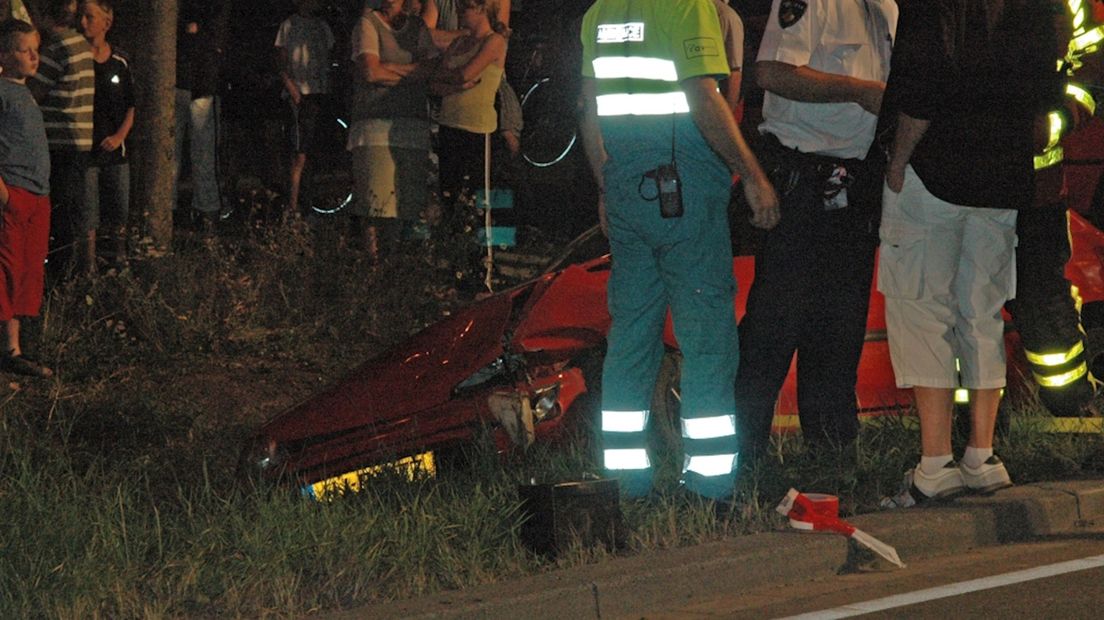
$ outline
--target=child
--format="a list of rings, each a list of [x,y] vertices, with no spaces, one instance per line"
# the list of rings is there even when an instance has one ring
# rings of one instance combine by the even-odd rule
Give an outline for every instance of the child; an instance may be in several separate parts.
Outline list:
[[[109,43],[105,37],[113,23],[113,8],[111,0],[83,0],[80,13],[80,29],[92,48],[95,74],[95,93],[93,109],[93,149],[86,176],[85,204],[90,218],[88,234],[89,254],[85,259],[89,270],[94,270],[96,232],[102,205],[104,214],[113,225],[112,231],[116,263],[124,264],[126,259],[126,228],[129,212],[129,166],[125,141],[134,123],[135,104],[132,80],[128,57]]]
[[[304,176],[308,156],[315,158],[324,146],[320,137],[328,108],[330,55],[335,43],[334,35],[326,21],[316,15],[320,7],[320,0],[294,0],[298,11],[281,24],[275,42],[280,70],[280,77],[291,107],[290,134],[293,152],[290,174],[289,197],[289,211],[294,214],[299,212],[300,189],[309,185],[309,179]]]
[[[45,128],[41,112],[26,86],[26,79],[35,74],[39,64],[39,35],[31,25],[18,19],[0,22],[0,155],[0,322],[3,326],[5,347],[0,359],[0,369],[22,375],[48,377],[54,375],[52,370],[24,354],[20,342],[20,321],[16,316],[36,316],[41,308],[50,220],[49,184],[50,164]]]

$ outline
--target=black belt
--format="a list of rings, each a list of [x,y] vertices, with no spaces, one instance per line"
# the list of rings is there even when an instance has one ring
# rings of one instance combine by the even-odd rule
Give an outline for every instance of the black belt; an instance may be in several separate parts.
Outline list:
[[[819,154],[802,152],[795,148],[785,146],[773,133],[763,133],[761,143],[764,148],[771,154],[795,165],[800,164],[814,167],[829,166],[841,166],[858,171],[863,170],[867,163],[865,160],[856,158],[842,158]]]

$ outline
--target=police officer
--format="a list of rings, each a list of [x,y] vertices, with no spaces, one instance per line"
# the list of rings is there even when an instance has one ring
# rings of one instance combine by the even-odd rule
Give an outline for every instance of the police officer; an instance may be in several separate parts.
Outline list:
[[[764,91],[761,159],[781,197],[781,222],[766,237],[756,257],[756,271],[740,333],[741,355],[736,391],[749,448],[762,449],[766,444],[777,397],[796,351],[797,355],[798,407],[804,439],[814,445],[848,445],[857,435],[855,386],[862,347],[877,238],[872,222],[880,194],[883,156],[872,146],[896,27],[897,7],[893,0],[774,0],[756,63],[757,81]]]
[[[1070,78],[1063,86],[1068,100],[1067,105],[1048,114],[1041,120],[1044,148],[1034,159],[1036,187],[1034,205],[1017,213],[1017,297],[1006,305],[1015,322],[1023,343],[1027,360],[1039,389],[1040,398],[1054,415],[1076,417],[1095,395],[1097,382],[1089,369],[1085,335],[1080,322],[1080,296],[1064,275],[1065,266],[1071,255],[1061,139],[1066,132],[1076,128],[1079,118],[1094,111],[1097,104],[1088,90],[1075,81],[1085,55],[1098,49],[1099,42],[1104,39],[1104,26],[1093,23],[1090,0],[1073,0],[1067,4],[1056,2],[1051,6],[1065,36],[1060,37],[1063,78]]]
[[[682,479],[688,489],[708,498],[725,499],[731,494],[738,450],[732,389],[737,360],[732,261],[726,214],[731,172],[741,174],[755,224],[767,229],[778,221],[777,197],[747,146],[717,90],[716,78],[729,74],[716,12],[710,0],[598,0],[586,14],[581,28],[584,116],[580,126],[586,152],[602,195],[599,204],[601,222],[610,239],[613,264],[608,286],[608,303],[612,321],[604,366],[601,426],[604,470],[619,480],[627,496],[644,496],[652,487],[652,469],[645,436],[654,384],[663,354],[662,331],[668,306],[682,353],[682,432],[685,455]]]

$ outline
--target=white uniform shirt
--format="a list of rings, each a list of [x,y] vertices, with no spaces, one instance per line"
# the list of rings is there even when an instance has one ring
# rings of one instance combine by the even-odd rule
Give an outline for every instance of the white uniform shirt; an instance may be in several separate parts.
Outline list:
[[[890,53],[899,10],[893,0],[774,0],[771,12],[757,57],[757,61],[777,61],[828,73],[884,82],[888,76]],[[760,133],[772,133],[786,146],[806,153],[817,153],[842,158],[864,158],[873,139],[877,118],[856,103],[811,103],[794,101],[766,91],[763,108],[764,122],[759,126]],[[792,7],[807,4],[803,15],[786,28],[781,27],[778,16],[781,3]]]
[[[288,57],[288,75],[303,94],[324,94],[329,92],[328,72],[330,67],[330,53],[336,43],[329,25],[321,18],[308,18],[295,13],[282,23],[273,46],[285,49]]]

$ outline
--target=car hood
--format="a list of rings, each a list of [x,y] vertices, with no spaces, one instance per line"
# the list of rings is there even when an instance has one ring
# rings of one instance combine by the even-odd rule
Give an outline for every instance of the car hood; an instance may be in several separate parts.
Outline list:
[[[461,309],[451,316],[424,329],[395,347],[354,369],[338,382],[268,422],[261,430],[263,435],[284,442],[343,432],[371,425],[385,425],[448,401],[457,385],[502,355],[508,326],[518,298],[532,287],[531,283],[514,290],[490,297]]]

